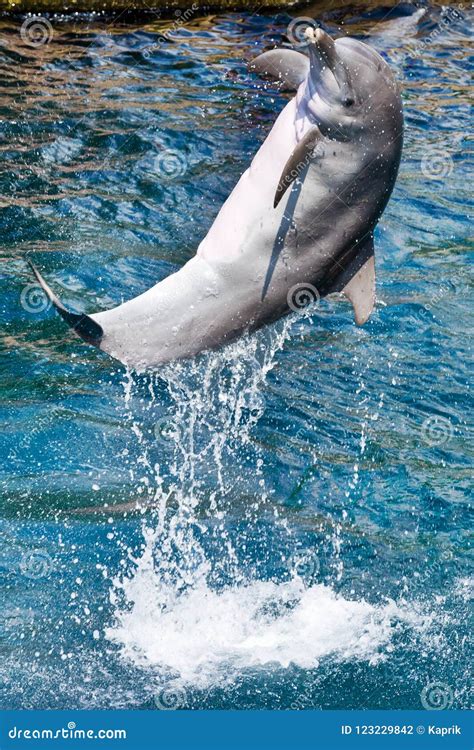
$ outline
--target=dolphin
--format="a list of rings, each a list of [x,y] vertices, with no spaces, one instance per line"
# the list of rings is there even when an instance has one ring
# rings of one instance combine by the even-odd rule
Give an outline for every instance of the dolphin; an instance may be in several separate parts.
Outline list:
[[[56,309],[79,336],[131,368],[141,371],[218,347],[244,333],[256,329],[328,294],[341,292],[352,302],[356,324],[366,323],[375,304],[375,270],[373,232],[394,187],[402,150],[403,118],[401,95],[389,66],[375,50],[351,37],[334,39],[320,28],[307,28],[304,51],[281,48],[262,53],[250,65],[257,74],[277,78],[283,87],[297,91],[277,118],[267,138],[221,208],[206,237],[201,242],[194,257],[180,269],[144,293],[111,309],[88,315],[68,311],[33,265],[35,276]]]

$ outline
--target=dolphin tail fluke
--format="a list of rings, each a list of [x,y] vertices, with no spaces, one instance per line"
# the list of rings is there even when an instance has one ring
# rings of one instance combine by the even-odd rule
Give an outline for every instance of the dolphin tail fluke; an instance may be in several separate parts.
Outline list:
[[[67,310],[48,285],[38,270],[30,260],[27,260],[39,284],[57,311],[61,316],[75,332],[79,336],[88,343],[93,345],[99,348],[103,335],[103,330],[101,326],[89,316],[85,314],[78,314]]]

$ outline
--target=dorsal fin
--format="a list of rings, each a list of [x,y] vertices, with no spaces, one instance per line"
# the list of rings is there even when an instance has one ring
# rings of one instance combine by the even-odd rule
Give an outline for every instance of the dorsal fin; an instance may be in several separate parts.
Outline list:
[[[306,78],[308,74],[310,66],[309,60],[307,56],[297,51],[283,48],[284,49],[276,49],[265,52],[256,57],[250,64],[250,69],[256,72],[260,75],[270,77],[281,82],[286,90],[295,91]]]

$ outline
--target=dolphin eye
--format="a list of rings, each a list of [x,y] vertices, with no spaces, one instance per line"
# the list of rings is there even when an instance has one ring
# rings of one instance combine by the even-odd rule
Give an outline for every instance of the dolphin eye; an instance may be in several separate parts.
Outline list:
[[[354,99],[349,97],[346,97],[343,101],[343,105],[347,107],[349,107],[353,105],[354,103]]]

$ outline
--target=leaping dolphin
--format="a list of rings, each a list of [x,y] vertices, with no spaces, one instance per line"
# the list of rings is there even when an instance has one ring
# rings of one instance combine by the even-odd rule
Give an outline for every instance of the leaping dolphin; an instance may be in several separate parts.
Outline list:
[[[267,51],[255,59],[251,67],[260,74],[272,75],[297,92],[278,117],[270,133],[222,207],[195,256],[179,270],[140,295],[112,309],[89,315],[70,312],[60,302],[34,266],[35,276],[59,313],[79,336],[139,372],[222,345],[246,331],[252,331],[294,310],[298,295],[315,298],[342,291],[353,304],[356,323],[363,324],[371,314],[375,299],[374,228],[388,201],[396,179],[402,148],[403,117],[401,97],[391,70],[379,54],[360,41],[345,36],[335,41],[321,28],[306,31],[306,53],[285,49]]]

